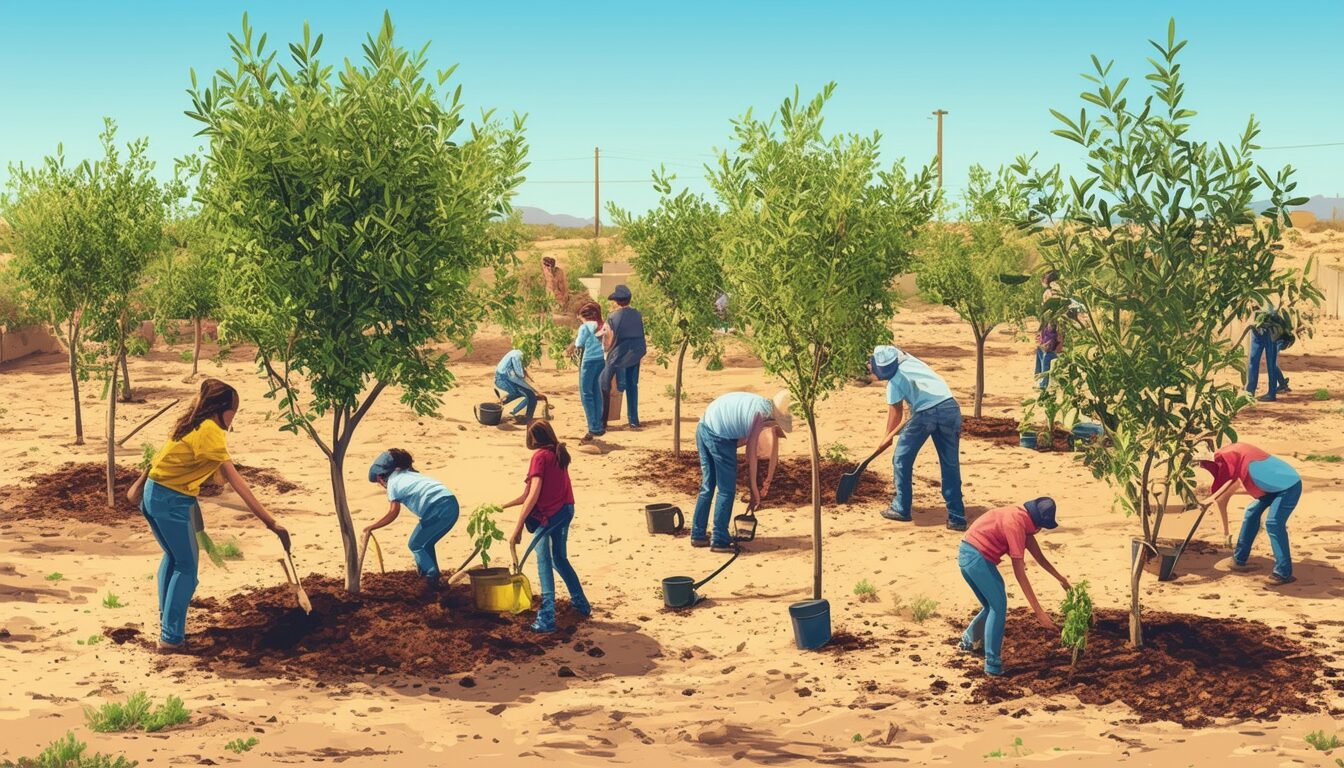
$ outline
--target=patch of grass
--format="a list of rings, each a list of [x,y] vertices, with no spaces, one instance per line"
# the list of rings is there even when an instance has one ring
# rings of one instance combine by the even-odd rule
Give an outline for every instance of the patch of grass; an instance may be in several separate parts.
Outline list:
[[[856,732],[852,737],[852,742],[857,743],[862,741],[862,735]]]
[[[706,370],[711,372],[716,371],[720,371],[724,369],[724,364],[721,357],[716,355],[710,359],[706,365]]]
[[[849,449],[843,443],[835,442],[827,446],[823,452],[823,458],[834,463],[850,463]]]
[[[61,572],[52,572],[44,577],[45,580],[51,582],[56,582],[61,581],[64,577]]]
[[[921,624],[929,618],[936,615],[936,610],[939,603],[932,599],[921,595],[915,597],[910,606],[911,615],[915,622]]]
[[[16,761],[0,761],[0,768],[134,768],[139,764],[135,761],[129,761],[123,756],[114,756],[97,753],[85,756],[87,745],[76,740],[73,732],[68,732],[63,738],[49,745],[36,758],[20,758]]]
[[[1005,749],[1000,749],[989,752],[984,756],[987,758],[1002,758],[1009,757],[1014,758],[1023,757],[1031,753],[1023,745],[1023,741],[1021,737],[1016,737],[1012,745]]]
[[[193,361],[194,356],[192,350],[188,349],[184,349],[178,354],[181,361],[185,363],[189,363]]]
[[[1310,745],[1319,751],[1326,752],[1344,746],[1344,743],[1337,734],[1328,734],[1322,730],[1318,730],[1307,734],[1304,740]]]
[[[665,388],[665,396],[671,399],[675,399],[677,394],[675,388],[672,384],[667,384]],[[688,394],[684,387],[680,393],[680,399],[683,403],[687,400]]]
[[[232,538],[217,545],[216,549],[219,556],[226,559],[242,559],[243,553],[236,539]]]
[[[225,746],[226,749],[237,754],[241,754],[250,750],[259,743],[258,739],[254,737],[250,737],[246,739],[235,739],[229,742]]]
[[[145,720],[143,724],[144,730],[150,733],[187,722],[190,716],[181,699],[170,695],[161,706],[157,707]]]
[[[1309,461],[1329,463],[1338,463],[1344,460],[1340,455],[1334,454],[1309,454],[1305,456],[1305,460]]]
[[[1329,390],[1324,388],[1316,389],[1312,394],[1312,399],[1316,401],[1325,401],[1331,399],[1331,394]]]
[[[76,644],[92,646],[100,643],[103,639],[102,635],[95,634],[90,636],[87,640],[78,640]]]
[[[152,704],[146,692],[138,692],[129,696],[125,703],[109,702],[98,708],[85,707],[85,715],[89,728],[97,732],[124,732],[141,728],[146,732],[155,732],[186,722],[190,717],[180,698],[169,695],[162,705],[151,708]]]
[[[875,587],[865,578],[856,584],[853,591],[861,602],[876,602],[878,598]]]
[[[124,605],[114,593],[108,592],[103,599],[102,603],[104,607],[114,609],[124,607]]]

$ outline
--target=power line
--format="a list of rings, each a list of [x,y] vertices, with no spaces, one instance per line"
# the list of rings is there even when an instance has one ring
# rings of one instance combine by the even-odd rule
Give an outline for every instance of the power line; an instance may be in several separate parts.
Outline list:
[[[581,184],[590,185],[594,183],[592,179],[576,180],[536,180],[524,179],[524,183],[531,184]],[[623,179],[615,180],[601,179],[601,184],[618,183],[631,183],[652,184],[652,179],[647,178],[645,179]]]
[[[1272,146],[1263,146],[1259,149],[1266,150],[1293,149],[1312,148],[1340,146],[1344,146],[1344,141],[1333,142],[1310,144]]]

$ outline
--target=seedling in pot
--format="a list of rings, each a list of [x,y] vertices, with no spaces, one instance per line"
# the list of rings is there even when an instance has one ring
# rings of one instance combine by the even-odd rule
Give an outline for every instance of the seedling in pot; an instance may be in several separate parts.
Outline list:
[[[875,602],[879,599],[876,592],[875,588],[867,579],[863,579],[855,585],[853,592],[858,598],[860,602]]]
[[[1069,674],[1071,678],[1079,657],[1086,648],[1088,636],[1093,620],[1093,604],[1088,591],[1088,583],[1084,581],[1070,587],[1061,605],[1062,620],[1061,625],[1061,643],[1072,652]]]
[[[495,523],[494,516],[502,513],[502,509],[496,505],[480,505],[472,512],[467,525],[467,533],[480,553],[483,565],[489,567],[490,559],[489,550],[492,544],[497,541],[504,541],[504,534]]]
[[[104,607],[114,609],[124,607],[115,593],[108,592],[103,599],[102,603]]]

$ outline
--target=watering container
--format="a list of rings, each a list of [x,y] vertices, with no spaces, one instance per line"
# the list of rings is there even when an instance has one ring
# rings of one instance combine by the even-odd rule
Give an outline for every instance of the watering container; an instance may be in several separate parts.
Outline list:
[[[1159,561],[1158,570],[1158,581],[1171,581],[1174,577],[1174,566],[1183,548],[1160,544],[1156,548],[1158,553],[1151,556]],[[1131,563],[1137,561],[1141,550],[1145,545],[1141,539],[1135,538],[1132,541],[1131,554],[1132,558]]]
[[[789,610],[798,649],[808,650],[818,648],[829,642],[831,638],[831,626],[828,600],[822,599],[797,602],[790,605]]]
[[[677,576],[662,579],[662,586],[665,605],[670,608],[683,608],[688,607],[698,602],[700,596],[696,593],[694,580],[690,577]]]
[[[660,533],[671,534],[679,533],[685,525],[684,515],[680,509],[674,505],[667,503],[657,503],[644,506],[647,530],[651,535]]]

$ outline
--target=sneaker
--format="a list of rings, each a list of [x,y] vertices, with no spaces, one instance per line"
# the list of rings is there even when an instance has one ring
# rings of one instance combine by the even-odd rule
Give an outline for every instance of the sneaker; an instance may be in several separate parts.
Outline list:
[[[733,543],[721,544],[715,543],[717,544],[712,544],[710,548],[712,552],[719,553],[734,553],[736,549]]]
[[[578,441],[580,445],[591,443],[595,436],[590,431],[582,437]]]
[[[1002,669],[993,670],[987,667],[983,670],[987,676],[999,678],[1004,676],[1004,673]]]
[[[1275,395],[1266,394],[1257,398],[1258,402],[1276,402],[1277,399]]]
[[[967,523],[964,521],[955,521],[949,520],[946,525],[949,530],[963,532],[967,530]]]
[[[696,548],[705,548],[710,546],[710,542],[709,539],[701,539],[691,538],[691,545]]]
[[[185,649],[186,644],[185,640],[177,643],[171,643],[161,639],[157,640],[157,650],[161,653],[172,653],[179,652]]]
[[[1279,392],[1291,392],[1289,385],[1289,381],[1286,377],[1279,388]]]
[[[553,624],[548,625],[544,625],[539,621],[535,621],[528,627],[531,631],[539,633],[551,633],[557,631],[557,626]]]
[[[970,645],[965,644],[964,641],[959,643],[959,648],[961,652],[973,655],[982,656],[984,655],[984,646],[983,642],[977,642]]]
[[[1267,581],[1267,586],[1279,586],[1289,584],[1294,582],[1297,580],[1295,576],[1289,575],[1285,577],[1272,572]]]
[[[1253,570],[1253,567],[1249,563],[1233,561],[1229,566],[1231,570],[1242,572]]]
[[[909,514],[903,514],[889,507],[881,511],[881,515],[885,518],[890,520],[902,522],[912,522],[913,517]]]

